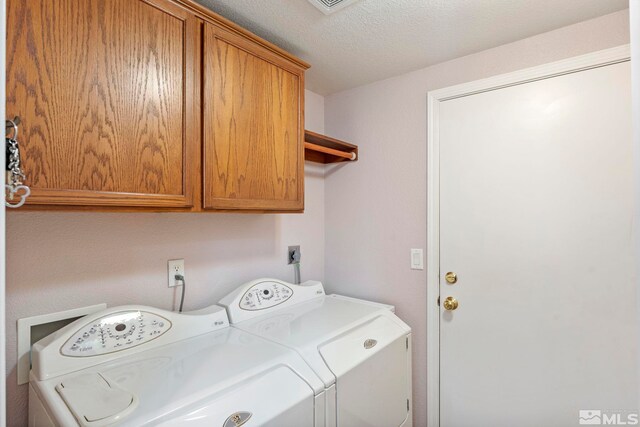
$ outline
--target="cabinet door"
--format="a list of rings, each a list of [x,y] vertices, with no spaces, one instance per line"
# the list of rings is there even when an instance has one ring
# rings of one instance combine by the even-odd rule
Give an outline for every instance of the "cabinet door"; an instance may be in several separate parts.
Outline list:
[[[206,22],[204,32],[203,113],[203,203],[205,209],[263,210],[282,211],[303,209],[304,197],[303,193],[304,167],[303,133],[304,79],[303,71],[267,49],[255,45],[250,41]]]
[[[168,0],[8,0],[7,70],[7,115],[21,117],[20,138],[26,182],[32,189],[30,204],[53,205],[147,207],[187,207],[192,205],[192,170],[191,165],[199,158],[198,90],[196,86],[199,29],[197,19]]]

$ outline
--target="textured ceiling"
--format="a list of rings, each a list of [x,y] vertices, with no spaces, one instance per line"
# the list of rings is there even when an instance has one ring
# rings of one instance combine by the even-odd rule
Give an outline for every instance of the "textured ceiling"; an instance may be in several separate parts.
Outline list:
[[[362,0],[331,15],[324,15],[306,0],[196,0],[200,3],[312,64],[306,78],[307,89],[325,95],[410,71],[497,46],[626,8],[629,0]]]

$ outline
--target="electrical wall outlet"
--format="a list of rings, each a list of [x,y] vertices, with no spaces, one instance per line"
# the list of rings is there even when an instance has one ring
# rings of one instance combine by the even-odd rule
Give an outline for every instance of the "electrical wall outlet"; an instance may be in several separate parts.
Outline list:
[[[288,258],[287,260],[288,264],[295,264],[300,263],[301,255],[300,249],[300,245],[296,245],[294,246],[289,246],[288,249]]]
[[[185,272],[184,259],[177,259],[173,260],[168,260],[168,286],[171,287],[178,286],[182,285],[182,281],[174,279],[177,274],[185,278]]]

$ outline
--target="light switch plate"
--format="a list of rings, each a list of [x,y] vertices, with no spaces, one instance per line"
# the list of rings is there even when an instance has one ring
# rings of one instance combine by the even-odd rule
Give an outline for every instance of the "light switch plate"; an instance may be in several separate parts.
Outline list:
[[[423,249],[419,248],[421,249],[411,249],[411,269],[418,270],[423,270],[424,268],[423,253]]]

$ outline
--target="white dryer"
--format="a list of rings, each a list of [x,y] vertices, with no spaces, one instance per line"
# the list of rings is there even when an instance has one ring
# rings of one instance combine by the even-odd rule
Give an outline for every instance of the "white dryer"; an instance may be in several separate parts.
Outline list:
[[[124,306],[110,309],[79,319],[34,345],[29,400],[29,425],[33,427],[46,426],[208,426],[233,427],[246,426],[311,427],[324,424],[324,385],[298,354],[282,346],[235,328],[230,328],[225,309],[215,306],[196,312],[180,314],[143,306]],[[315,413],[320,413],[321,419],[315,421]]]
[[[394,307],[337,295],[326,295],[321,282],[311,281],[296,285],[273,279],[258,279],[242,285],[218,303],[226,307],[232,326],[294,349],[303,357],[324,383],[327,410],[326,427],[412,427],[411,340],[411,329],[392,312]]]

